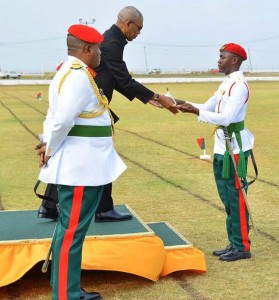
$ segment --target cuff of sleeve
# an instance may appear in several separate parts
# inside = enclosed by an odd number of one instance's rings
[[[204,122],[203,115],[203,111],[201,110],[199,110],[198,122]]]
[[[199,110],[198,122],[204,123],[208,123],[208,122],[205,117],[204,114],[205,111],[200,109]]]
[[[47,147],[46,150],[46,154],[47,156],[51,156],[52,155],[51,151],[52,153],[52,149],[49,147]]]

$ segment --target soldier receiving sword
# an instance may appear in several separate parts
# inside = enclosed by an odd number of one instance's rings
[[[219,72],[225,73],[226,77],[212,97],[203,104],[190,103],[180,100],[176,100],[177,104],[176,107],[183,112],[192,113],[198,115],[198,121],[216,124],[213,169],[219,195],[224,205],[227,214],[226,223],[229,245],[223,249],[213,251],[213,255],[218,256],[221,261],[234,261],[251,258],[249,232],[249,207],[246,196],[247,189],[247,185],[243,188],[246,182],[247,162],[248,158],[251,154],[254,143],[254,136],[244,125],[244,121],[246,113],[249,96],[249,88],[242,71],[239,70],[243,61],[247,59],[247,55],[244,49],[239,45],[233,43],[229,43],[221,47],[218,63]],[[250,213],[250,218],[253,224],[253,220]]]

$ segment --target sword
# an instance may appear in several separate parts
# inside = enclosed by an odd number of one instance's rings
[[[46,258],[42,266],[42,270],[41,268],[42,273],[46,273],[48,269],[49,262],[52,251],[53,241],[56,231],[58,222],[56,222],[55,228],[53,233],[51,242]]]
[[[255,234],[258,235],[258,232],[252,215],[247,196],[246,192],[244,188],[246,186],[241,187],[241,180],[239,176],[237,171],[237,167],[235,159],[233,154],[233,150],[230,141],[230,139],[227,128],[224,126],[222,126],[226,142],[227,147],[231,157],[236,175],[236,178],[239,184],[246,205],[247,209]]]

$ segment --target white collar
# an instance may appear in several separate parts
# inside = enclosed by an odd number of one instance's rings
[[[81,64],[82,66],[87,67],[87,65],[82,61],[78,58],[70,55],[68,55],[68,61],[71,62],[75,60],[78,60]]]
[[[243,71],[237,71],[233,72],[226,76],[228,78],[232,79],[238,77],[243,77],[244,75],[243,76]]]

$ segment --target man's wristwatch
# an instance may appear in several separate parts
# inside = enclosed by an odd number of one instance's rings
[[[155,94],[154,101],[158,102],[159,100],[160,95],[159,94]]]

